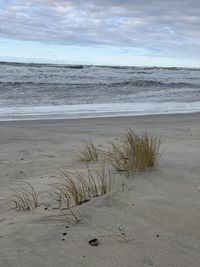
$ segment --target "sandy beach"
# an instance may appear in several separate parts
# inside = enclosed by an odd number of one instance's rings
[[[14,266],[18,267],[48,266],[52,267],[61,266],[74,267],[78,266],[105,267],[138,267],[145,266],[168,267],[200,267],[200,261],[200,113],[189,114],[102,118],[66,120],[49,120],[0,122],[0,195],[1,199],[0,212],[0,266],[5,267]],[[161,136],[162,140],[161,150],[162,154],[157,167],[127,178],[118,174],[112,192],[101,197],[93,198],[88,202],[76,207],[74,211],[79,211],[84,221],[78,224],[71,224],[65,219],[64,212],[50,206],[47,210],[44,205],[29,211],[15,211],[11,205],[5,204],[5,196],[9,196],[10,192],[9,188],[21,182],[29,182],[35,187],[42,202],[48,202],[48,198],[43,196],[43,192],[48,191],[52,183],[56,182],[59,175],[59,169],[65,170],[69,168],[79,170],[83,169],[84,165],[77,160],[75,152],[81,149],[83,141],[93,141],[96,145],[106,149],[111,141],[121,136],[129,127],[137,133],[147,131],[156,136]],[[93,238],[100,238],[99,246],[93,247],[89,245],[88,241]],[[125,230],[127,238],[125,240],[119,237],[119,229],[122,225]]]

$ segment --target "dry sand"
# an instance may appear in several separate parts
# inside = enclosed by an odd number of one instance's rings
[[[200,113],[192,114],[152,116],[65,120],[0,122],[0,195],[1,199],[0,214],[0,267],[16,266],[22,267],[37,266],[70,266],[134,267],[146,266],[169,267],[200,267]],[[110,142],[130,127],[138,133],[147,130],[154,135],[162,136],[163,143],[161,148],[164,152],[160,160],[158,167],[128,178],[117,176],[114,191],[102,197],[96,198],[80,206],[76,207],[84,218],[84,224],[70,225],[61,215],[64,211],[49,209],[45,210],[43,206],[26,212],[17,212],[8,205],[4,205],[3,196],[8,195],[8,187],[13,186],[20,181],[27,181],[36,186],[37,191],[41,192],[48,189],[50,184],[55,181],[58,174],[58,168],[73,168],[80,169],[84,167],[77,160],[73,152],[80,149],[82,140],[91,140],[106,148]],[[126,229],[127,240],[123,240],[116,236],[101,238],[99,246],[93,247],[88,245],[88,241],[92,238],[119,234],[118,228],[122,225]],[[124,182],[124,191],[122,186]]]

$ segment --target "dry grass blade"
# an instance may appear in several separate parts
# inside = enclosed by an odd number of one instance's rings
[[[79,161],[90,162],[97,162],[99,160],[101,151],[100,149],[96,148],[94,144],[92,143],[94,142],[86,143],[85,141],[83,150],[79,152],[78,157],[81,160]]]
[[[67,199],[68,202],[73,202],[75,206],[76,205],[79,205],[85,201],[88,197],[87,181],[85,181],[85,178],[81,174],[77,172],[73,172],[61,171],[61,180],[59,184],[57,184],[58,187],[62,193],[62,198]]]
[[[123,225],[122,225],[116,229],[119,231],[117,233],[102,235],[98,236],[98,240],[100,238],[109,238],[118,237],[124,240],[125,241],[129,240],[128,239],[128,238],[127,234]]]
[[[88,167],[88,175],[89,187],[91,196],[95,196],[93,197],[100,196],[106,194],[112,190],[114,183],[115,179],[115,175],[114,172],[107,169],[106,168],[104,163],[101,163],[100,171],[94,168],[92,169]]]
[[[122,143],[119,144],[115,143],[111,143],[111,149],[108,151],[104,152],[104,157],[117,171],[121,171],[127,173],[129,170],[129,168],[128,163],[129,165],[128,159],[128,155],[126,150]]]
[[[65,215],[66,217],[66,221],[71,224],[76,224],[83,223],[83,218],[80,213],[80,212],[77,211],[77,212],[72,211],[72,209],[69,209],[70,213]]]
[[[46,191],[46,193],[50,198],[58,203],[58,205],[57,209],[59,209],[63,206],[62,205],[66,208],[69,208],[70,206],[70,197],[68,193],[65,189],[63,184],[61,183],[56,183],[58,184],[54,184],[54,186],[53,190],[49,192],[50,191]]]
[[[19,186],[19,187],[14,189],[12,188],[10,189],[12,193],[10,197],[8,198],[8,202],[14,204],[14,208],[18,211],[26,210],[26,211],[34,208],[39,206],[39,204],[37,194],[34,188],[31,184],[27,183],[26,182],[26,187],[24,186]]]

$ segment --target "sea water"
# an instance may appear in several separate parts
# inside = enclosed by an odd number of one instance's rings
[[[95,117],[113,116],[136,115],[162,114],[179,113],[187,113],[200,111],[200,69],[184,68],[133,67],[91,66],[39,64],[32,64],[10,63],[2,62],[0,65],[0,120],[50,119],[57,118],[72,118]]]

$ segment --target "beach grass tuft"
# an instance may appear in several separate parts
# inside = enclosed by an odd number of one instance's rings
[[[96,147],[93,143],[92,141],[88,143],[86,142],[84,142],[84,146],[82,150],[78,153],[77,154],[78,157],[80,161],[87,162],[95,162],[99,161],[101,152],[101,150]]]
[[[111,143],[111,147],[109,151],[104,152],[104,157],[116,170],[124,172],[128,176],[138,171],[144,171],[146,168],[153,167],[157,164],[161,142],[161,138],[156,137],[150,135],[147,131],[141,135],[136,134],[133,130],[129,129],[121,138],[119,142]]]
[[[147,131],[140,136],[134,133],[133,130],[128,130],[124,137],[124,145],[128,155],[131,161],[131,164],[134,165],[136,170],[141,171],[145,170],[146,168],[153,167],[157,164],[161,142],[161,138],[159,137],[151,136]]]
[[[105,160],[107,160],[117,171],[126,172],[130,171],[130,167],[128,167],[128,158],[127,151],[126,151],[124,146],[121,142],[119,143],[115,143],[117,142],[109,144],[111,145],[111,146],[109,150],[104,152],[104,156]]]
[[[14,204],[14,208],[18,211],[26,211],[30,210],[39,206],[39,204],[37,194],[34,188],[30,183],[26,183],[26,185],[21,185],[16,188],[10,188],[11,192],[12,192],[10,197],[8,198],[8,202]]]
[[[59,209],[62,206],[69,208],[76,205],[80,205],[88,201],[91,197],[95,197],[103,195],[111,191],[113,187],[114,181],[114,172],[106,169],[104,164],[102,163],[99,169],[93,168],[86,166],[86,172],[85,174],[75,171],[66,171],[60,170],[61,176],[58,183],[54,184],[54,190],[53,194],[55,199],[59,202]]]

